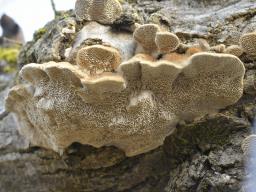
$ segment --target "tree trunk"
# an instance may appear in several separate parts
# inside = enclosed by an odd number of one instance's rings
[[[244,138],[251,134],[252,123],[256,113],[255,98],[256,91],[254,87],[256,71],[256,63],[244,56],[240,58],[244,63],[246,70],[244,82],[244,95],[236,104],[220,111],[219,113],[190,122],[183,122],[178,125],[176,131],[165,139],[164,145],[147,153],[127,158],[122,151],[114,147],[95,148],[77,143],[73,144],[61,155],[49,150],[29,145],[28,141],[19,135],[17,124],[12,114],[8,114],[1,122],[0,131],[0,192],[16,192],[20,191],[29,192],[83,192],[199,192],[237,192],[242,191],[243,181],[246,175],[244,162],[245,158],[241,148],[241,144]],[[227,45],[238,44],[239,37],[244,33],[256,30],[256,3],[252,0],[170,0],[166,1],[139,0],[123,4],[126,16],[114,27],[126,28],[130,21],[154,22],[163,25],[171,31],[176,33],[183,42],[192,43],[198,38],[204,38],[212,45],[223,43]],[[61,16],[50,22],[40,31],[35,34],[33,41],[29,42],[24,46],[19,58],[20,66],[31,62],[40,63],[51,60],[60,62],[64,57],[64,49],[71,45],[75,37],[71,35],[64,37],[60,35],[62,27],[70,23],[76,26],[77,32],[83,25],[75,21],[73,13],[68,12],[65,16]],[[2,107],[7,90],[1,92],[1,99]]]

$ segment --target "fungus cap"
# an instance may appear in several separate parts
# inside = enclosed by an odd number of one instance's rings
[[[155,42],[156,43],[158,50],[162,53],[168,53],[174,51],[179,47],[180,41],[178,37],[174,34],[169,32],[158,32],[156,33]]]
[[[160,31],[160,27],[158,25],[154,24],[143,24],[145,25],[141,25],[136,28],[133,35],[134,39],[146,50],[153,51],[157,48],[155,41],[156,33]]]
[[[243,93],[243,79],[245,72],[244,64],[236,57],[232,55],[202,52],[203,53],[197,53],[189,58],[182,71],[173,84],[175,85],[172,90],[173,94],[173,105],[179,106],[176,113],[186,119],[190,120],[204,113],[208,114],[217,112],[217,109],[219,109],[237,102]]]
[[[101,45],[93,45],[80,49],[77,54],[76,63],[83,68],[87,70],[92,74],[99,74],[103,72],[111,72],[113,71],[118,67],[121,62],[121,56],[118,50],[114,48]]]
[[[184,69],[184,73],[188,76],[194,76],[195,74],[202,73],[206,73],[210,72],[219,71],[227,72],[232,71],[233,73],[233,77],[242,75],[245,73],[245,69],[242,62],[235,56],[227,54],[220,54],[212,53],[203,52],[195,54],[189,59],[191,63],[187,65]]]
[[[6,101],[6,110],[14,112],[19,121],[22,135],[26,136],[33,145],[40,146],[61,152],[74,142],[91,145],[95,147],[99,147],[112,145],[124,150],[127,156],[132,156],[147,152],[162,145],[166,137],[174,131],[178,122],[184,120],[190,120],[210,114],[237,102],[243,92],[244,65],[237,57],[227,54],[197,53],[187,59],[183,65],[164,60],[156,61],[150,56],[142,54],[120,65],[118,69],[119,73],[110,73],[104,72],[99,75],[90,75],[79,66],[64,62],[58,63],[52,62],[41,64],[28,64],[21,69],[20,75],[27,81],[27,85],[18,85],[11,90]],[[39,75],[32,78],[32,73]]]
[[[115,20],[121,16],[122,12],[122,7],[118,0],[77,0],[75,6],[75,12],[77,19],[83,21],[83,20],[90,21],[96,21],[103,24],[112,24]]]
[[[243,50],[240,46],[236,45],[232,45],[228,47],[227,47],[224,52],[224,53],[231,54],[235,56],[239,57],[243,54]]]
[[[256,32],[251,32],[253,33],[248,33],[241,36],[240,40],[240,44],[241,46],[247,54],[252,56],[256,56]]]

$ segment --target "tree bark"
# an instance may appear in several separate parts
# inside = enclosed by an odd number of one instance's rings
[[[220,111],[219,113],[191,122],[184,122],[179,124],[176,131],[165,139],[164,145],[150,152],[133,157],[126,157],[122,151],[114,147],[103,147],[98,149],[93,147],[74,143],[61,155],[49,150],[34,146],[30,146],[29,142],[18,133],[18,127],[12,114],[9,114],[0,121],[0,189],[4,192],[15,192],[19,191],[32,192],[68,192],[157,192],[206,192],[210,191],[235,192],[242,191],[244,179],[246,175],[244,162],[245,158],[241,148],[241,144],[244,138],[251,134],[252,123],[256,113],[255,98],[256,91],[254,87],[256,71],[255,62],[244,56],[240,57],[246,68],[246,73],[244,81],[244,95],[236,104]],[[114,26],[124,28],[132,22],[137,20],[162,24],[171,31],[176,33],[183,42],[190,43],[196,42],[197,38],[204,38],[212,45],[223,43],[224,45],[238,44],[238,39],[242,34],[256,29],[256,3],[249,0],[171,0],[167,1],[139,0],[123,4],[126,13],[122,20]],[[60,61],[64,58],[64,49],[73,43],[75,37],[71,35],[66,37],[60,36],[61,28],[69,23],[75,24],[78,30],[82,27],[81,23],[76,23],[72,12],[68,16],[57,18],[49,23],[44,27],[45,31],[36,34],[33,40],[24,46],[19,58],[20,65],[33,62],[39,63],[51,60]],[[1,99],[2,107],[7,90],[1,92]],[[136,12],[136,17],[129,15]]]

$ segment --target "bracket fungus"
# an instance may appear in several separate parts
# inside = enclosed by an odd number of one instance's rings
[[[162,54],[166,54],[174,51],[178,48],[180,44],[180,40],[179,39],[176,35],[172,33],[167,31],[163,31],[158,25],[154,24],[146,24],[142,25],[138,25],[133,34],[133,36],[137,43],[142,47],[144,52],[151,54],[157,51]]]
[[[118,50],[120,53],[123,61],[130,59],[134,54],[136,47],[136,43],[133,38],[133,34],[123,31],[116,31],[112,30],[111,26],[108,26],[100,24],[96,22],[89,22],[79,31],[69,55],[66,57],[72,57],[76,58],[76,54],[83,45],[84,42],[88,40],[97,40],[95,41],[101,40],[103,44],[109,45],[110,46]]]
[[[243,50],[240,46],[236,45],[232,45],[228,47],[227,47],[224,52],[225,53],[234,55],[238,57],[239,57],[243,54]]]
[[[156,33],[155,41],[158,49],[161,53],[168,53],[174,51],[179,47],[180,41],[178,37],[174,34],[169,32],[160,32]]]
[[[256,32],[251,32],[253,33],[249,33],[242,35],[241,39],[240,37],[240,42],[241,46],[247,54],[253,57],[256,57]]]
[[[49,148],[61,153],[74,142],[91,145],[95,147],[110,146],[115,146],[123,150],[127,156],[132,156],[147,152],[163,144],[165,138],[175,130],[178,121],[192,120],[215,112],[237,102],[243,94],[243,79],[245,71],[243,63],[235,55],[204,52],[200,49],[189,48],[182,54],[175,52],[180,44],[179,37],[169,32],[163,32],[157,24],[147,24],[138,26],[133,34],[121,32],[113,32],[110,26],[102,25],[96,22],[88,22],[78,34],[70,53],[74,59],[74,63],[64,62],[51,62],[40,64],[33,63],[25,65],[18,74],[26,81],[11,89],[6,100],[6,109],[14,113],[20,124],[20,133],[28,138],[33,145]],[[82,19],[95,20],[102,23],[109,23],[113,21],[114,7],[118,7],[117,0],[76,0],[76,15]],[[134,55],[136,48],[136,42],[145,49],[143,53]],[[103,44],[82,44],[89,39],[93,39]],[[161,58],[157,58],[152,54],[157,50],[163,54]],[[100,9],[94,13],[96,4]]]
[[[143,24],[145,25],[141,25],[136,28],[133,34],[134,39],[147,51],[151,52],[155,50],[156,50],[157,46],[155,42],[155,39],[157,32],[160,32],[160,28],[158,25],[154,24]]]
[[[96,21],[103,24],[112,24],[115,20],[121,16],[122,12],[122,7],[118,0],[77,0],[75,6],[75,10],[76,18],[79,20],[84,21],[82,20],[91,21]]]
[[[125,151],[127,156],[132,156],[149,151],[163,144],[164,139],[174,131],[178,122],[182,120],[190,120],[219,110],[237,102],[243,93],[243,78],[245,70],[243,64],[237,57],[228,54],[206,53],[202,52],[193,55],[181,63],[164,60],[157,60],[146,54],[137,55],[133,58],[120,64],[116,73],[104,72],[98,75],[92,75],[87,73],[83,65],[75,65],[65,62],[58,63],[52,62],[41,64],[28,64],[21,69],[20,76],[28,83],[16,86],[11,90],[6,101],[6,107],[8,111],[14,112],[20,123],[20,132],[28,138],[32,144],[61,152],[73,142],[78,142],[96,147],[113,145]]]
[[[115,70],[119,65],[121,62],[121,56],[118,50],[114,48],[101,45],[92,45],[94,46],[90,46],[80,49],[77,54],[77,58],[76,60],[77,64],[84,68],[85,68],[92,74],[98,74],[104,72],[111,72]]]

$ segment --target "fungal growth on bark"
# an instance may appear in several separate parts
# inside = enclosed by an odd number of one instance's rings
[[[251,56],[256,57],[256,32],[251,32],[253,33],[248,33],[243,35],[240,39],[240,42],[241,46],[247,54]]]
[[[192,120],[215,112],[237,102],[243,94],[243,79],[245,71],[243,63],[235,56],[227,54],[210,53],[196,47],[188,47],[184,53],[175,52],[180,45],[180,40],[175,34],[162,30],[157,24],[150,24],[138,25],[133,34],[131,32],[115,31],[110,26],[102,25],[112,23],[121,13],[121,6],[117,0],[76,0],[76,16],[82,20],[89,20],[79,32],[70,49],[70,53],[66,57],[74,57],[72,62],[51,62],[40,64],[33,63],[25,65],[20,72],[20,76],[25,82],[11,89],[6,100],[6,110],[14,112],[20,124],[20,132],[34,145],[52,149],[60,153],[74,142],[91,145],[95,147],[110,146],[115,146],[123,150],[127,156],[132,156],[147,152],[163,144],[165,138],[175,130],[178,121]],[[135,54],[139,46],[143,48],[140,54]],[[159,58],[153,54],[157,51],[162,54]]]
[[[238,57],[239,57],[243,54],[243,50],[240,46],[236,45],[232,45],[228,47],[227,47],[224,52],[225,53],[234,55]]]
[[[180,41],[178,37],[174,34],[170,32],[166,31],[162,29],[157,25],[155,24],[146,24],[142,25],[138,25],[133,34],[134,39],[135,39],[139,46],[141,46],[142,50],[138,51],[144,53],[153,54],[158,51],[159,53],[163,54],[167,54],[176,50],[180,45]]]
[[[81,51],[82,56],[78,62],[88,61],[75,65],[65,62],[52,62],[41,64],[28,64],[21,69],[20,75],[27,83],[16,86],[11,90],[6,101],[6,107],[8,111],[14,112],[20,123],[20,132],[28,138],[32,144],[61,152],[73,142],[78,142],[96,147],[109,146],[115,146],[125,151],[127,156],[132,156],[147,152],[163,144],[164,139],[174,131],[178,122],[182,120],[191,120],[217,111],[229,105],[236,103],[243,93],[243,78],[245,70],[242,62],[236,57],[229,54],[203,53],[197,53],[185,59],[181,62],[174,62],[164,59],[158,60],[148,54],[140,54],[120,64],[116,72],[107,72],[103,70],[100,74],[88,74],[88,66],[101,63],[94,63],[93,56],[96,60],[102,58],[104,64],[110,62],[113,68],[117,67],[119,55],[112,49],[106,49],[102,46],[93,46]],[[102,51],[110,57],[103,56],[98,51],[98,47]]]
[[[121,56],[117,49],[110,47],[99,45],[92,45],[94,46],[90,46],[80,49],[77,54],[77,64],[84,68],[85,68],[91,73],[95,74],[99,74],[103,72],[111,72],[115,70],[119,65],[121,62]]]
[[[136,43],[133,38],[133,34],[123,31],[119,31],[117,32],[113,30],[110,26],[103,25],[96,22],[89,22],[79,31],[74,43],[69,54],[66,56],[70,59],[67,60],[73,60],[74,64],[77,57],[77,53],[80,49],[84,47],[83,43],[87,41],[94,42],[99,42],[104,45],[117,49],[121,56],[122,61],[125,61],[131,58],[134,54],[136,47]],[[72,59],[69,58],[74,58]]]
[[[122,7],[118,0],[77,0],[75,6],[75,10],[76,18],[81,21],[85,20],[86,21],[96,21],[103,24],[112,24],[115,20],[121,16],[122,12]]]
[[[180,41],[178,37],[174,34],[169,32],[160,32],[156,33],[155,41],[158,49],[161,53],[168,53],[174,51],[179,47]]]
[[[154,24],[143,24],[145,25],[141,25],[136,28],[133,35],[134,39],[147,51],[151,52],[156,50],[157,48],[157,46],[155,42],[156,33],[160,31],[160,27],[158,25]]]

